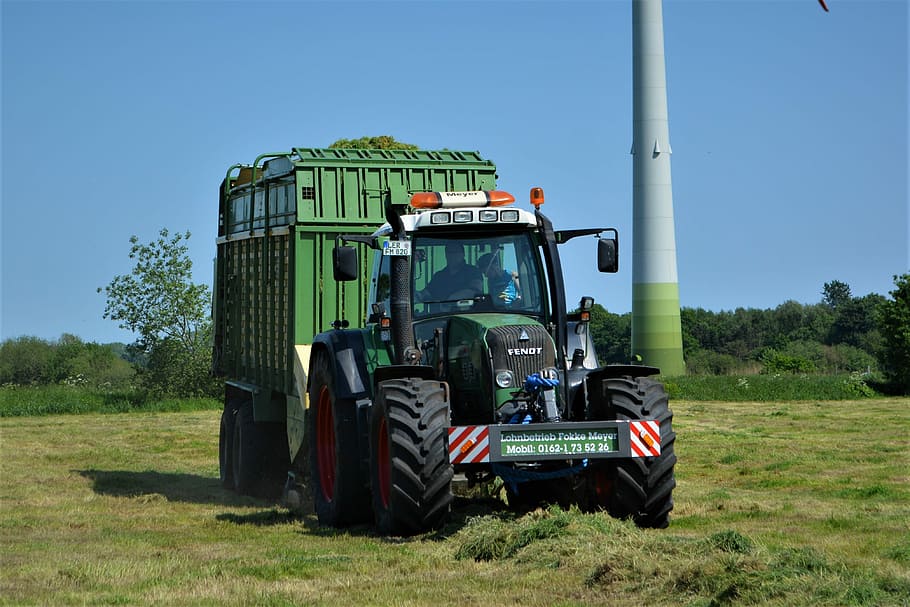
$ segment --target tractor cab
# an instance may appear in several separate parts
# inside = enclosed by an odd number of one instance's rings
[[[605,229],[555,233],[538,208],[543,202],[543,191],[536,187],[530,196],[538,212],[511,207],[515,197],[505,192],[423,192],[412,195],[411,206],[416,212],[394,218],[372,235],[369,245],[375,250],[370,295],[372,314],[369,320],[389,328],[380,333],[394,361],[392,291],[407,291],[408,342],[415,345],[413,363],[433,369],[436,378],[449,383],[453,418],[463,423],[505,423],[519,413],[524,403],[515,401],[514,392],[521,390],[529,376],[549,377],[562,387],[553,391],[553,404],[532,414],[534,421],[559,421],[580,382],[568,379],[570,365],[580,346],[583,360],[596,361],[585,321],[567,313],[556,244],[578,235],[599,233]],[[616,239],[600,239],[599,251],[606,247],[614,260],[603,269],[615,271]],[[407,261],[396,273],[393,264]],[[392,225],[400,220],[398,238]]]

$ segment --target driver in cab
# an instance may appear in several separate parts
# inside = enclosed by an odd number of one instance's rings
[[[437,272],[423,290],[418,293],[418,301],[427,302],[433,302],[450,301],[478,296],[482,291],[483,287],[482,274],[477,268],[466,263],[463,245],[457,242],[450,242],[445,245],[446,266]]]

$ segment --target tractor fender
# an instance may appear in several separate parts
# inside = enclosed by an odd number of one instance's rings
[[[413,378],[425,379],[430,380],[435,379],[435,371],[434,367],[426,365],[391,365],[377,368],[374,373],[374,385],[377,386],[380,382],[392,379]]]
[[[335,393],[337,398],[356,400],[372,397],[372,387],[366,364],[367,359],[363,332],[359,330],[332,330],[318,335],[314,337],[311,356],[320,349],[326,351],[334,363]]]
[[[656,375],[660,374],[660,369],[656,367],[644,365],[620,364],[610,364],[590,371],[585,378],[586,389],[587,395],[600,394],[604,380],[620,377],[642,377]]]

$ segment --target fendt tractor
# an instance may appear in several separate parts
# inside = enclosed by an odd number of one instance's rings
[[[584,296],[571,312],[566,301],[558,246],[577,237],[594,237],[599,272],[618,271],[618,233],[612,228],[556,230],[542,212],[543,189],[530,189],[532,211],[513,206],[514,196],[496,189],[496,166],[472,152],[310,149],[296,148],[288,153],[260,155],[252,164],[231,166],[220,189],[218,253],[216,262],[214,367],[225,379],[225,403],[220,432],[220,472],[223,485],[242,494],[283,496],[290,504],[311,493],[319,524],[338,526],[374,522],[381,534],[419,534],[443,524],[452,507],[454,476],[471,485],[495,481],[511,507],[526,509],[548,502],[603,510],[644,527],[665,528],[671,510],[675,460],[671,410],[656,368],[635,364],[599,365],[588,326],[593,299]]]

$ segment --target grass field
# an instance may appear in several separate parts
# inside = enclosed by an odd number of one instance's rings
[[[0,418],[0,604],[63,604],[460,605],[910,605],[910,398],[765,404],[674,401],[677,456],[675,506],[669,529],[644,531],[606,516],[551,510],[515,517],[490,499],[459,499],[452,521],[438,533],[409,539],[379,538],[368,527],[337,531],[317,527],[312,516],[293,516],[279,505],[238,497],[221,489],[217,477],[218,411],[66,415]]]

